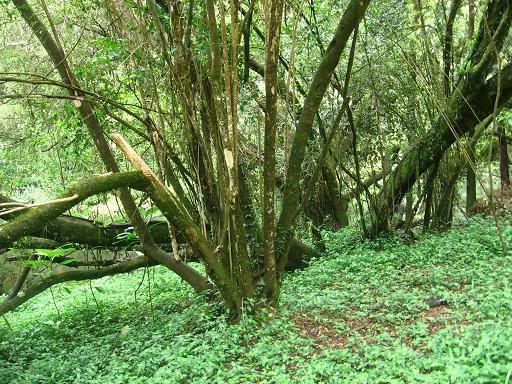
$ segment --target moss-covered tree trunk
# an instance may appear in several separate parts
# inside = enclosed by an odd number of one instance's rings
[[[488,4],[481,21],[479,30],[472,53],[467,61],[467,71],[457,84],[444,109],[431,130],[405,155],[396,168],[387,179],[386,184],[378,199],[381,203],[378,208],[378,215],[392,215],[404,196],[414,184],[418,176],[422,174],[443,155],[454,142],[465,135],[480,122],[495,111],[495,102],[499,110],[504,107],[512,96],[512,65],[506,65],[499,74],[495,72],[496,52],[500,51],[508,34],[512,17],[512,10],[509,3],[505,1],[492,0]],[[373,227],[372,235],[389,230],[385,220],[381,220]]]

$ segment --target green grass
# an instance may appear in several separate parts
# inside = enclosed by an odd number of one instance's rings
[[[512,256],[503,256],[493,220],[476,219],[464,227],[441,234],[427,234],[410,244],[398,235],[369,242],[357,240],[354,231],[349,229],[336,233],[325,233],[328,249],[326,256],[314,262],[308,269],[290,274],[284,284],[279,318],[262,311],[257,317],[247,315],[240,325],[227,325],[218,307],[197,296],[171,273],[162,268],[151,269],[141,285],[143,271],[92,282],[92,291],[89,284],[67,284],[53,289],[54,301],[48,291],[7,316],[13,332],[3,322],[0,326],[0,363],[0,383],[301,383],[512,383]],[[434,296],[449,299],[449,305],[430,309],[425,301]],[[508,218],[502,221],[506,242],[510,245],[512,230]],[[16,339],[16,362],[13,344]]]

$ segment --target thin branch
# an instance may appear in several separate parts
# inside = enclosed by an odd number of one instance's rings
[[[9,298],[0,304],[0,315],[3,315],[12,310],[18,307],[32,298],[48,289],[54,285],[68,281],[79,281],[96,279],[117,274],[130,272],[148,265],[148,261],[152,265],[157,264],[152,260],[147,260],[146,256],[139,256],[128,261],[104,268],[82,271],[74,271],[64,272],[52,275],[25,290],[23,295]]]
[[[17,203],[21,205],[21,206],[5,211],[0,211],[0,216],[4,216],[10,214],[23,210],[36,207],[53,204],[57,204],[63,202],[69,202],[75,200],[79,198],[79,194],[75,194],[72,196],[59,199],[56,199],[43,202],[28,204]],[[16,204],[14,203],[6,203],[9,204]]]
[[[9,300],[17,296],[26,280],[28,276],[31,269],[31,267],[29,266],[25,266],[22,271],[15,284],[8,295],[6,299],[7,300]]]

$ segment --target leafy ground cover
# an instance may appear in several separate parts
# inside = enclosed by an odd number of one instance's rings
[[[249,315],[251,303],[247,303],[247,315],[239,325],[228,325],[222,317],[220,308],[197,296],[171,273],[159,267],[84,284],[70,283],[56,287],[9,314],[0,326],[0,383],[302,383],[512,383],[512,252],[503,256],[494,221],[487,219],[474,219],[463,227],[444,233],[422,235],[413,240],[397,235],[372,241],[360,241],[353,230],[325,234],[328,249],[324,258],[314,261],[308,269],[290,274],[284,283],[279,317],[263,310],[256,316]],[[512,228],[507,218],[502,220],[502,231],[509,247]],[[426,303],[431,298],[445,298],[449,304],[431,307]]]

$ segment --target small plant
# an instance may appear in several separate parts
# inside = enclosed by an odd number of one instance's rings
[[[76,252],[76,248],[70,247],[71,244],[67,244],[54,249],[35,249],[31,257],[27,259],[23,259],[23,263],[30,266],[39,266],[44,265],[49,263],[55,263],[63,265],[73,263],[76,259],[67,257],[75,252]]]

